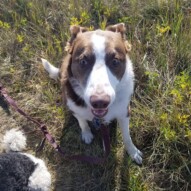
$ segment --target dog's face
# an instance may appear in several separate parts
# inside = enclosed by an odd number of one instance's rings
[[[70,55],[71,53],[70,70],[72,74],[73,83],[75,80],[75,85],[78,84],[76,90],[80,88],[80,97],[85,101],[86,105],[90,107],[92,112],[94,116],[101,118],[107,114],[108,109],[115,99],[116,95],[116,88],[118,84],[122,78],[126,68],[127,53],[129,49],[124,38],[125,28],[123,23],[115,25],[108,28],[104,31],[100,30],[92,31],[87,31],[83,28],[75,26],[71,28],[72,37],[70,43]]]

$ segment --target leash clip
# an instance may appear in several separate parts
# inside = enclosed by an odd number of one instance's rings
[[[102,118],[98,118],[94,117],[92,121],[93,125],[96,130],[99,130],[101,126],[102,123],[103,125],[103,119]]]

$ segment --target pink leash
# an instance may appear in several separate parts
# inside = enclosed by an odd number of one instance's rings
[[[88,156],[78,155],[67,155],[56,142],[54,138],[48,131],[47,126],[43,123],[41,123],[33,118],[29,115],[24,112],[23,110],[18,107],[16,103],[8,94],[6,90],[0,82],[0,94],[8,104],[12,106],[15,110],[29,120],[36,124],[40,129],[44,135],[45,137],[41,143],[40,146],[40,150],[42,149],[46,140],[51,144],[54,149],[60,153],[65,159],[74,160],[85,162],[92,164],[101,164],[105,162],[110,152],[110,143],[109,128],[102,123],[99,124],[99,126],[101,133],[103,142],[104,152],[103,158],[97,157]]]

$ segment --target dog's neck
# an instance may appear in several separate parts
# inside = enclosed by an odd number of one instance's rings
[[[79,83],[78,85],[77,81],[72,77],[70,78],[66,81],[66,89],[67,95],[77,106],[86,107],[86,104],[84,100],[81,95],[83,95],[82,88],[81,90]]]

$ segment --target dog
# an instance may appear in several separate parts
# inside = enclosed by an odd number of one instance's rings
[[[51,176],[46,167],[44,161],[33,156],[33,155],[21,152],[23,150],[26,148],[26,138],[22,131],[16,129],[12,129],[7,131],[3,139],[2,146],[6,153],[0,153],[0,190],[3,191],[46,191],[50,190],[51,182]]]
[[[100,30],[88,31],[88,29],[80,26],[70,26],[71,37],[66,46],[67,54],[63,61],[60,69],[56,68],[45,59],[41,59],[45,69],[49,74],[51,78],[56,79],[60,77],[62,92],[62,96],[66,104],[78,121],[82,132],[82,139],[86,144],[90,144],[93,139],[93,135],[88,125],[87,121],[91,121],[95,118],[101,118],[106,124],[110,122],[114,119],[117,119],[122,133],[125,148],[132,159],[138,164],[142,164],[142,154],[133,143],[130,136],[129,127],[129,114],[128,109],[134,89],[134,73],[132,63],[129,57],[129,53],[131,49],[131,46],[128,42],[125,37],[126,28],[123,22],[115,25],[109,26],[104,30]]]

